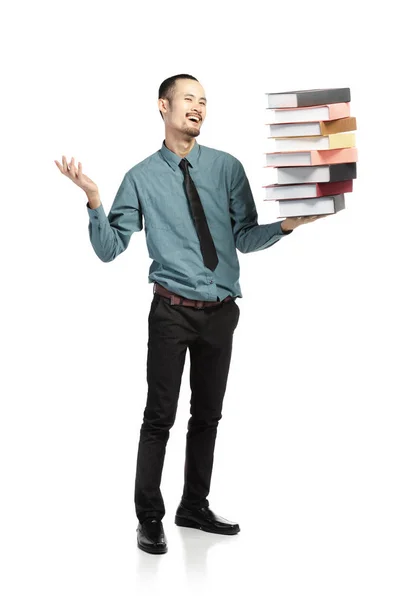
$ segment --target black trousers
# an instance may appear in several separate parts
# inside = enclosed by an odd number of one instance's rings
[[[235,300],[204,308],[198,308],[170,304],[170,299],[154,294],[148,318],[149,330],[147,368],[148,396],[140,432],[135,481],[135,508],[139,523],[149,517],[163,518],[165,511],[160,485],[169,432],[175,420],[187,349],[190,353],[190,384],[191,388],[190,411],[186,441],[183,491],[181,501],[187,507],[207,507],[213,463],[214,450],[218,423],[222,416],[222,407],[231,359],[233,335],[239,320],[240,310]]]

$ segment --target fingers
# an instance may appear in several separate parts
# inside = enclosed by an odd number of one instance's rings
[[[310,223],[318,219],[319,217],[319,215],[309,215],[307,216],[300,216],[294,217],[294,219],[297,223],[297,226],[304,224]]]
[[[80,162],[78,162],[78,169],[76,166],[74,161],[74,157],[72,157],[69,165],[66,158],[63,154],[62,159],[62,166],[58,161],[54,160],[56,164],[62,173],[72,179],[80,178],[82,174],[82,166]]]
[[[74,157],[72,157],[68,167],[69,169],[69,171],[72,177],[75,177],[76,175],[76,169],[74,161]]]
[[[65,175],[69,176],[71,173],[71,165],[73,162],[73,158],[69,164],[68,165],[66,157],[63,154],[62,158],[63,164],[63,171]]]
[[[321,215],[315,215],[308,217],[310,223],[311,222],[312,222],[321,218],[328,216],[327,214],[323,214]]]

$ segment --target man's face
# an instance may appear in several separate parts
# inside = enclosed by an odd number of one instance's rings
[[[206,116],[206,102],[204,89],[197,81],[186,79],[179,79],[175,82],[176,86],[172,102],[172,106],[166,101],[167,112],[163,114],[166,128],[179,132],[190,138],[195,137],[199,135],[201,126]],[[195,119],[196,115],[199,118]]]

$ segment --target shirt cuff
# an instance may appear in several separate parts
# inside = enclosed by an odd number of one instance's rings
[[[103,221],[107,220],[107,217],[104,210],[103,204],[100,204],[97,208],[93,209],[89,207],[89,202],[87,202],[86,205],[89,217],[91,221]]]

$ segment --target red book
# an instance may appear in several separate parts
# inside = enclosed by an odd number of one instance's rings
[[[341,181],[321,183],[311,183],[282,185],[274,184],[263,186],[265,193],[265,200],[279,200],[305,198],[313,198],[325,196],[336,195],[353,191],[353,180],[344,180],[346,181]]]

